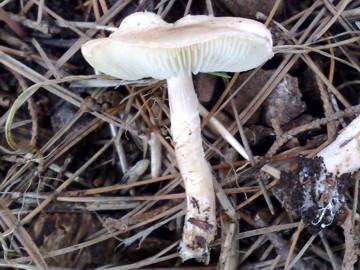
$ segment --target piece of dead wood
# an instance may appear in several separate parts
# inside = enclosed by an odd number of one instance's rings
[[[345,243],[345,250],[341,267],[341,270],[353,270],[354,268],[355,263],[358,261],[358,257],[359,247],[355,242],[356,237],[354,233],[354,229],[352,221],[352,215],[350,209],[349,211],[348,209],[349,213],[345,221],[341,226],[342,227],[344,231]]]
[[[238,223],[232,222],[227,219],[222,219],[222,237],[223,241],[221,249],[221,252],[218,264],[217,269],[221,270],[222,269],[236,269],[238,263],[239,255],[238,248],[239,250],[239,242],[236,236],[236,232],[238,231],[239,227]]]

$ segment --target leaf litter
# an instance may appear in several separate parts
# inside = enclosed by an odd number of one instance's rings
[[[190,260],[182,266],[177,254],[184,212],[184,190],[177,170],[169,132],[169,111],[166,99],[164,82],[149,80],[126,82],[102,75],[95,75],[79,53],[80,46],[88,39],[107,35],[129,13],[146,10],[161,14],[168,21],[174,21],[186,14],[213,14],[217,16],[238,16],[240,1],[136,1],[132,0],[114,1],[95,0],[84,2],[30,0],[21,5],[16,1],[3,1],[0,6],[3,30],[0,40],[0,112],[1,145],[0,170],[2,259],[0,265],[4,267],[26,269],[48,269],[52,267],[119,269],[170,267],[174,269],[290,269],[305,266],[316,269],[357,269],[359,229],[357,174],[345,181],[322,186],[319,196],[308,197],[318,186],[313,182],[300,184],[298,167],[303,169],[307,161],[298,161],[298,156],[312,157],[330,142],[358,112],[359,65],[358,54],[360,42],[357,11],[360,1],[266,1],[267,5],[248,6],[247,16],[255,17],[267,23],[273,34],[276,56],[261,69],[241,74],[216,75],[214,92],[203,105],[208,111],[203,120],[206,156],[213,168],[216,181],[219,235],[213,243],[209,267],[204,267]],[[285,116],[291,102],[281,102],[281,95],[274,104],[269,98],[289,75],[298,80],[296,105],[302,109],[291,118]],[[245,134],[251,134],[251,153],[245,149],[246,157],[236,154],[226,160],[229,142],[213,127],[209,129],[212,117],[223,120],[219,122],[236,141],[246,144],[247,136],[240,136],[240,127],[244,127]],[[136,164],[142,160],[155,160],[151,153],[160,149],[161,154],[160,173],[152,176],[149,168],[137,173]],[[324,196],[329,185],[334,186],[342,206],[331,206]],[[137,182],[122,182],[130,175],[118,165],[122,157],[135,171]],[[273,114],[275,126],[266,117],[267,105],[281,112]],[[290,125],[299,117],[312,120],[299,126]],[[119,101],[113,97],[104,98],[105,93],[116,90]],[[257,74],[265,71],[270,74],[263,80],[256,79]],[[272,176],[258,173],[264,164]],[[159,142],[154,150],[149,142],[154,136]],[[288,176],[279,180],[279,170]],[[247,102],[241,100],[242,93],[247,94]],[[255,159],[252,164],[246,160],[253,155]],[[117,151],[120,145],[124,154]],[[273,216],[268,207],[273,207]]]

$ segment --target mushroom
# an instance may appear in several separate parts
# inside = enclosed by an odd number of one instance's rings
[[[217,224],[216,223],[215,200],[211,168],[206,160],[202,144],[198,100],[193,86],[192,73],[221,71],[230,72],[239,72],[252,69],[264,63],[273,56],[271,34],[263,24],[249,19],[227,17],[195,16],[189,15],[173,23],[168,23],[162,20],[160,16],[149,12],[139,12],[131,15],[124,19],[118,30],[108,37],[89,41],[82,46],[82,53],[86,60],[96,69],[104,73],[127,80],[136,80],[146,77],[150,77],[161,80],[167,79],[171,123],[172,143],[175,149],[176,159],[186,188],[187,210],[180,249],[180,255],[184,261],[192,258],[207,264],[209,260],[209,244],[215,237]]]

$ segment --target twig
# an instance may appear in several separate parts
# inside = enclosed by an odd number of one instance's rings
[[[222,220],[222,235],[224,239],[221,249],[221,252],[218,264],[218,269],[236,269],[237,267],[239,257],[239,253],[237,251],[239,248],[239,244],[236,238],[236,236],[235,232],[238,231],[238,225],[237,223],[229,222],[229,221],[225,219],[226,220]]]
[[[208,12],[209,15],[214,16],[214,12],[212,4],[212,1],[210,0],[206,0],[206,5]]]
[[[255,236],[269,233],[282,231],[283,230],[287,230],[298,227],[299,226],[299,222],[294,222],[292,223],[276,225],[273,225],[265,228],[261,228],[253,230],[248,231],[246,232],[242,232],[237,234],[236,239],[242,239]]]
[[[289,140],[298,134],[307,130],[317,128],[328,123],[329,122],[342,118],[347,117],[358,114],[360,113],[360,105],[355,105],[357,106],[350,107],[346,109],[343,111],[336,112],[332,115],[324,118],[318,119],[312,122],[293,129],[287,132],[286,132],[277,140],[274,143],[266,154],[265,156],[266,158],[270,158],[276,153],[279,148]]]
[[[50,70],[53,72],[54,76],[56,79],[60,79],[61,77],[57,70],[54,67],[52,63],[41,46],[35,38],[34,39],[33,37],[32,42],[34,46],[37,50],[42,58],[48,69],[49,70]]]
[[[193,0],[188,0],[184,13],[184,16],[188,15],[192,4]]]
[[[253,195],[245,200],[245,201],[237,205],[235,209],[238,210],[242,208],[253,201],[257,198],[262,195],[262,191],[259,191]],[[279,180],[277,179],[273,181],[266,186],[267,189],[271,189],[273,187],[277,184]]]
[[[231,105],[234,113],[236,122],[239,130],[240,135],[248,155],[251,165],[255,167],[256,163],[251,150],[248,142],[244,132],[243,127],[240,121],[236,107],[234,99],[231,100]],[[262,177],[256,177],[258,183],[262,192],[268,207],[272,215],[275,213],[273,205],[264,183],[261,178]]]
[[[353,200],[352,215],[352,224],[353,228],[355,228],[356,216],[358,212],[359,194],[360,175],[358,171],[357,173],[354,174],[355,181],[354,190]]]
[[[176,0],[169,0],[169,2],[166,7],[161,13],[160,16],[163,18],[165,18],[168,13],[174,4]]]
[[[14,21],[8,13],[1,7],[0,8],[0,16],[1,20],[5,22],[20,38],[24,38],[26,35],[25,31],[22,28],[18,23]]]
[[[213,181],[215,193],[221,205],[225,212],[232,222],[237,222],[237,219],[236,212],[228,197],[226,195],[224,191],[221,186],[215,178],[213,178]]]
[[[116,137],[116,139],[114,143],[115,145],[115,147],[119,160],[118,164],[122,173],[125,174],[129,167],[126,156],[121,139],[122,132],[120,130],[116,130],[116,128],[113,124],[109,124],[111,135],[112,137]]]
[[[300,234],[304,228],[304,222],[301,220],[295,234],[294,235],[291,245],[290,250],[287,257],[285,264],[285,270],[289,265],[293,256],[294,251],[299,238]]]
[[[282,0],[276,0],[276,1],[273,6],[271,11],[265,23],[266,26],[268,26],[271,21],[275,15],[275,14],[278,9],[280,5]]]
[[[313,234],[307,242],[295,257],[285,270],[289,270],[293,268],[296,263],[301,259],[303,255],[307,250],[312,243],[314,239],[315,239],[317,235],[315,234]]]
[[[38,8],[37,21],[35,21],[39,24],[40,23],[42,19],[44,6],[45,2],[45,0],[39,0]]]
[[[141,214],[127,218],[123,218],[119,220],[111,218],[107,218],[103,224],[106,229],[111,230],[118,230],[127,231],[129,227],[143,222],[147,222],[155,216],[159,215],[174,207],[178,203],[175,201],[171,201],[159,207],[151,210],[142,214]]]
[[[353,270],[355,264],[358,260],[358,255],[359,247],[355,243],[354,227],[352,221],[352,213],[349,213],[344,223],[341,227],[342,227],[344,231],[345,243],[345,250],[342,263],[341,270]],[[356,198],[353,199],[357,200]]]
[[[325,117],[327,117],[331,116],[334,112],[334,111],[331,105],[330,100],[329,94],[325,88],[323,83],[320,79],[319,76],[315,75],[315,79],[320,93],[321,101],[322,99],[325,115]],[[328,138],[329,140],[333,139],[336,133],[336,126],[335,122],[330,122],[327,124],[327,128]]]
[[[336,112],[340,111],[340,109],[338,103],[338,102],[333,94],[331,94],[330,97],[331,102],[333,107]],[[347,125],[344,119],[342,118],[340,118],[339,121],[342,127],[345,128]]]
[[[327,254],[331,262],[331,264],[334,270],[338,270],[340,269],[339,262],[338,258],[336,257],[331,248],[329,243],[326,238],[324,234],[324,231],[320,231],[319,234],[319,235],[324,246]]]

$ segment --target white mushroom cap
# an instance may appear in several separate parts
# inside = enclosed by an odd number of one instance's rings
[[[233,72],[239,72],[252,69],[264,63],[273,56],[271,35],[264,25],[258,22],[248,19],[229,17],[211,17],[202,15],[196,16],[189,15],[172,24],[164,22],[158,15],[147,12],[139,12],[128,16],[122,23],[118,30],[108,37],[89,41],[82,46],[82,53],[85,58],[93,67],[102,72],[122,79],[135,80],[147,77],[158,79],[166,79],[176,76],[183,71],[188,75],[200,72],[214,72],[218,71]]]

